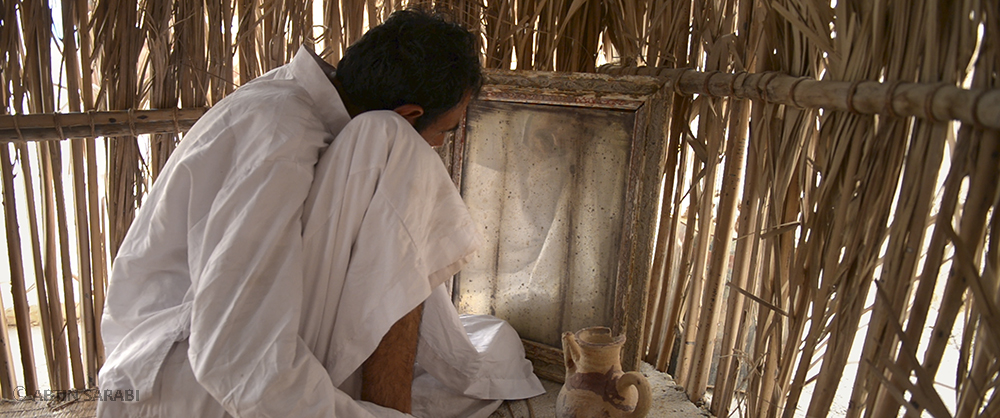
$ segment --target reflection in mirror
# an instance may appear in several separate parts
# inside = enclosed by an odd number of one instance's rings
[[[455,297],[460,313],[491,314],[509,321],[523,338],[559,348],[561,333],[597,325],[610,326],[614,316],[614,294],[625,205],[629,159],[635,122],[635,111],[486,101],[476,101],[468,108],[466,136],[477,139],[466,144],[461,190],[484,243],[457,279]]]

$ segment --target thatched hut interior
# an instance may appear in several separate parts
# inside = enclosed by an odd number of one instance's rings
[[[459,311],[494,313],[514,323],[538,372],[557,381],[562,373],[558,334],[600,324],[628,336],[621,363],[628,369],[653,368],[672,377],[688,399],[718,417],[869,416],[999,417],[1000,409],[1000,4],[992,0],[481,0],[224,0],[0,0],[0,88],[4,104],[0,130],[5,241],[0,332],[0,396],[29,403],[33,394],[95,390],[105,355],[99,333],[109,266],[146,193],[185,132],[210,107],[242,85],[287,61],[304,44],[335,66],[346,47],[395,10],[415,5],[441,10],[480,36],[487,81],[461,133],[439,150],[469,205],[487,213],[498,190],[490,189],[485,160],[506,154],[503,170],[523,181],[521,200],[539,199],[530,210],[549,213],[547,231],[587,236],[559,244],[594,249],[594,258],[564,256],[544,266],[555,285],[585,283],[603,308],[572,310],[574,291],[554,290],[553,320],[545,303],[504,291],[497,280],[488,296],[475,292],[497,272],[463,271],[452,285]],[[555,129],[575,129],[568,140],[499,148],[482,145],[496,117],[522,126],[508,137],[529,137],[528,125],[545,120]],[[581,206],[605,200],[615,208],[605,216],[586,216]],[[528,156],[539,158],[535,172],[515,163]],[[565,180],[552,180],[558,164],[566,164]]]

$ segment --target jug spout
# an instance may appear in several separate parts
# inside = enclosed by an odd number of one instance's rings
[[[575,334],[571,332],[565,332],[562,336],[563,347],[567,377],[571,374],[576,372],[576,363],[580,356],[580,348],[576,340]]]

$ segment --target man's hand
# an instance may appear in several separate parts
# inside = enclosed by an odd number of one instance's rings
[[[370,357],[364,362],[362,370],[362,387],[361,400],[370,402],[406,413],[411,413],[411,388],[423,306],[422,304],[394,324],[386,334]]]

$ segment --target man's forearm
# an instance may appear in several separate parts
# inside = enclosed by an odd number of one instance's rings
[[[386,334],[372,355],[364,362],[362,372],[362,391],[360,399],[407,413],[411,413],[411,386],[423,306],[422,304],[394,324]]]

